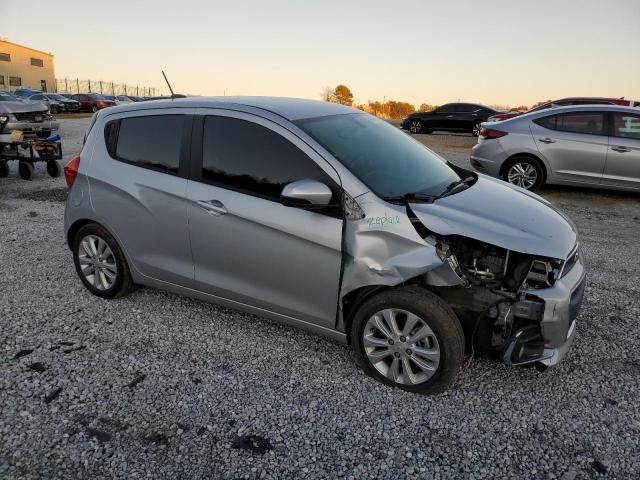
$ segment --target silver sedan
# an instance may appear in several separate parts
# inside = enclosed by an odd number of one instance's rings
[[[475,170],[501,179],[528,190],[535,190],[545,184],[563,184],[633,191],[640,191],[640,108],[594,105],[584,105],[550,109],[521,116],[500,122],[484,123],[478,142],[472,149],[471,164]]]

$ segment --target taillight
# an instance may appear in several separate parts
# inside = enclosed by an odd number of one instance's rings
[[[508,134],[508,132],[501,131],[496,129],[486,128],[482,128],[480,132],[480,136],[486,139],[493,139],[502,137]]]
[[[69,190],[71,189],[75,180],[77,176],[81,158],[80,156],[75,156],[68,162],[64,168],[65,179]]]

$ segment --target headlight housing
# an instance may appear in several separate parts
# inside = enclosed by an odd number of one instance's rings
[[[563,261],[556,259],[533,259],[525,280],[526,288],[540,289],[552,287],[562,271]]]

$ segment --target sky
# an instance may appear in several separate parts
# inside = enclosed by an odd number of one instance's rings
[[[548,0],[432,1],[404,2],[369,0],[271,0],[251,1],[181,0],[67,0],[53,4],[34,0],[0,0],[0,38],[55,54],[56,77],[85,78],[151,86],[168,93],[160,72],[165,70],[176,92],[204,95],[269,95],[319,99],[324,86],[348,85],[358,103],[387,99],[410,102],[415,105],[462,101],[515,106],[569,96],[602,96],[640,99],[640,0]]]

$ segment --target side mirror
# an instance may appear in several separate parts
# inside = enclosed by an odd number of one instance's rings
[[[332,194],[331,189],[323,183],[315,180],[306,179],[293,182],[286,185],[282,190],[280,199],[282,204],[286,206],[295,207],[306,209],[321,209],[330,205]]]

